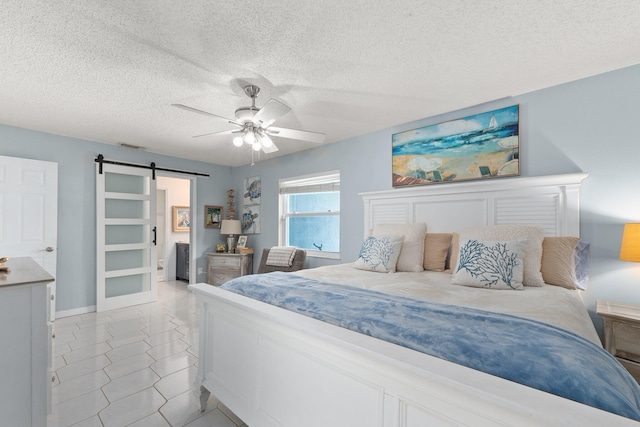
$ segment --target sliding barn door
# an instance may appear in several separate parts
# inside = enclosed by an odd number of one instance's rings
[[[157,299],[156,268],[156,181],[152,177],[152,171],[147,169],[107,164],[96,164],[97,224],[97,312],[155,301]]]

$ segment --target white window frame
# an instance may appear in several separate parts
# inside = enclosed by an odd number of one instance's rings
[[[340,191],[340,170],[336,170],[320,173],[281,179],[279,181],[279,236],[278,240],[280,245],[285,245],[288,240],[287,218],[291,217],[312,216],[318,216],[327,215],[340,217],[340,211],[322,212],[304,212],[288,213],[286,203],[288,194],[322,192],[333,191]],[[341,251],[335,252],[312,250],[305,248],[308,257],[312,257],[341,260]]]

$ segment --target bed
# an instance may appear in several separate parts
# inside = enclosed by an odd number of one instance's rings
[[[417,272],[376,273],[358,270],[350,263],[296,272],[246,276],[223,290],[203,283],[189,286],[200,302],[200,355],[196,383],[201,392],[202,410],[210,392],[250,426],[379,426],[474,425],[637,425],[637,384],[614,362],[599,374],[582,367],[596,362],[579,362],[585,348],[592,348],[605,365],[609,362],[577,291],[555,286],[528,287],[522,291],[485,289],[451,285],[451,272]],[[420,313],[439,313],[426,322],[441,329],[458,327],[444,317],[494,316],[503,322],[533,323],[535,329],[552,329],[552,333],[575,336],[580,350],[556,351],[558,359],[586,378],[586,387],[595,399],[621,394],[612,404],[622,416],[610,412],[606,404],[594,404],[607,410],[581,403],[580,399],[561,397],[565,385],[560,384],[560,393],[543,391],[475,368],[479,357],[447,359],[448,355],[462,355],[466,350],[446,349],[450,342],[437,342],[431,350],[397,342],[396,337],[412,334],[378,331],[377,322],[366,309],[354,310],[362,315],[357,321],[340,319],[335,306],[315,312],[321,297],[307,292],[326,292],[332,285],[338,292],[349,291],[348,301],[375,301],[374,306],[390,304],[404,314],[420,304]],[[543,228],[546,236],[579,236],[579,187],[586,174],[494,180],[421,187],[363,194],[365,239],[381,224],[404,224],[425,223],[429,232],[452,232],[475,226],[514,224],[533,224]],[[529,372],[517,364],[528,358],[528,347],[543,347],[544,335],[516,345],[513,372]],[[491,342],[476,317],[472,317],[470,339]],[[546,371],[544,360],[525,365],[535,368],[533,380]],[[610,390],[601,387],[599,377],[619,377]],[[302,307],[285,306],[294,299],[303,301]],[[286,286],[271,294],[266,291],[272,286]],[[622,399],[630,412],[618,410]],[[536,332],[525,332],[526,336],[537,337]],[[256,299],[262,292],[266,302]],[[250,296],[241,295],[242,287]]]

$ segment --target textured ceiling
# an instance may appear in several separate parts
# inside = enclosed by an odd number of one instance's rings
[[[232,118],[235,108],[251,104],[241,88],[249,82],[263,88],[256,105],[261,106],[271,98],[277,98],[293,108],[274,125],[326,133],[329,143],[430,116],[640,63],[640,1],[634,0],[535,0],[424,0],[366,1],[322,0],[314,1],[286,0],[259,1],[77,0],[55,1],[3,0],[0,10],[0,123],[110,144],[126,143],[146,147],[147,151],[231,166],[251,163],[251,149],[233,147],[230,136],[191,137],[196,135],[233,129],[227,122],[171,107],[176,102]],[[280,151],[271,155],[260,154],[262,159],[310,148],[315,144],[274,137]]]

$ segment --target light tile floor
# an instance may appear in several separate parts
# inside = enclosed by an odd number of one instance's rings
[[[195,297],[188,290],[185,281],[158,282],[158,302],[100,313],[91,313],[59,319],[54,322],[53,361],[56,377],[52,390],[52,411],[48,418],[48,427],[179,427],[228,427],[247,426],[214,397],[210,396],[206,412],[200,412],[198,394],[194,387],[198,358],[198,317]]]

